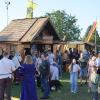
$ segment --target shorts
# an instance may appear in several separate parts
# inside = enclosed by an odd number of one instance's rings
[[[80,77],[86,77],[87,75],[87,68],[81,68],[80,73]]]

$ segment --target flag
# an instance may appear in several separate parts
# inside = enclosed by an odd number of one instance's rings
[[[100,27],[100,21],[98,19],[97,22],[97,27]]]
[[[37,6],[37,4],[32,1],[28,1],[27,6],[27,13],[26,18],[33,18],[33,11]]]
[[[90,30],[86,39],[87,42],[89,42],[93,34],[93,33],[97,27],[97,21],[95,21],[92,26]]]

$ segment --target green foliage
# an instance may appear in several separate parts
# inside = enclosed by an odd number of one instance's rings
[[[77,21],[77,20],[75,16],[72,16],[68,14],[63,10],[62,11],[56,10],[58,11],[54,11],[50,13],[47,13],[46,16],[49,16],[55,27],[58,33],[62,40],[65,36],[65,40],[78,40],[80,35],[81,34],[79,34],[81,30],[77,24],[76,25]]]

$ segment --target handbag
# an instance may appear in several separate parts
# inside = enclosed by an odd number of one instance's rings
[[[14,80],[18,80],[19,81],[23,80],[23,72],[24,68],[22,67],[18,67],[14,72]]]

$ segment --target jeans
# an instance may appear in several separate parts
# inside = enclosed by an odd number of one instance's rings
[[[48,80],[48,78],[41,78],[41,86],[43,90],[44,94],[43,93],[43,97],[48,97],[50,94],[50,88]]]
[[[76,93],[78,88],[77,84],[78,78],[78,72],[71,72],[70,75],[70,82],[71,88],[71,92],[75,92]]]
[[[82,77],[86,77],[87,75],[87,68],[81,68],[80,73],[81,78]]]
[[[62,65],[58,65],[59,75],[61,78],[62,76]]]
[[[93,100],[98,100],[98,92],[93,92],[92,95]]]

